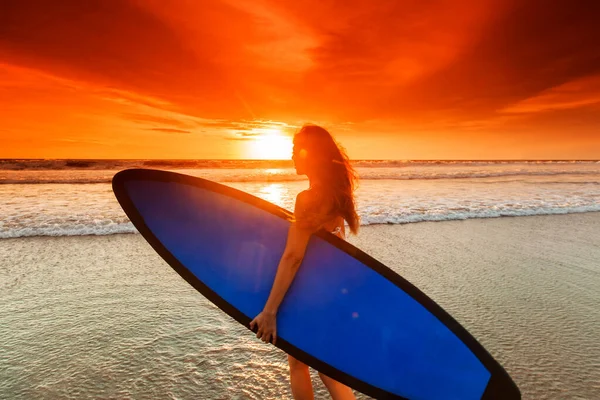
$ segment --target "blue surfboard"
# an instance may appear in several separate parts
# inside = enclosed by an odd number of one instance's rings
[[[277,347],[317,370],[367,395],[382,399],[520,399],[520,392],[505,370],[468,332],[437,304],[401,276],[357,248],[332,234],[322,231],[311,236],[303,262],[277,314],[278,334]],[[203,179],[171,172],[145,169],[132,169],[118,172],[113,179],[113,191],[128,217],[147,241],[185,280],[226,313],[245,326],[261,311],[268,297],[285,243],[292,214],[276,205],[235,189]]]

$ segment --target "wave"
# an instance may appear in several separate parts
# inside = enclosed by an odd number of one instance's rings
[[[570,185],[600,185],[600,181],[572,181],[574,182],[566,181],[532,181],[530,182],[526,182],[524,183],[531,184],[542,184],[547,185],[545,184],[553,185],[551,184]]]
[[[477,172],[460,171],[452,172],[439,171],[430,173],[421,171],[405,172],[398,170],[386,172],[374,170],[360,171],[360,180],[430,180],[453,179],[477,179],[511,177],[560,176],[588,176],[597,175],[600,180],[600,171],[517,171]],[[306,178],[292,173],[273,173],[265,171],[251,174],[241,173],[224,173],[220,169],[210,173],[193,175],[203,178],[224,183],[248,183],[252,182],[263,183],[293,182],[306,180]],[[46,178],[37,176],[33,177],[24,176],[20,177],[0,177],[0,184],[104,184],[111,183],[112,176],[101,175],[103,176],[75,177],[58,177],[54,176]],[[598,181],[574,182],[575,183],[583,183],[598,184]],[[569,183],[571,182],[534,182],[537,183]]]
[[[142,159],[136,160],[111,160],[89,159],[66,159],[56,160],[34,159],[0,159],[0,170],[24,171],[61,170],[117,170],[129,168],[156,168],[179,169],[209,169],[213,168],[224,169],[253,169],[276,168],[291,168],[293,165],[291,160],[146,160]]]
[[[71,179],[67,178],[61,179],[46,179],[26,178],[24,179],[0,179],[0,185],[3,184],[100,184],[111,183],[113,178],[101,178]]]
[[[461,212],[453,212],[442,214],[418,214],[375,216],[366,216],[361,219],[361,225],[381,225],[383,224],[392,225],[423,222],[433,222],[459,220],[474,219],[509,217],[517,217],[543,215],[558,215],[575,213],[596,212],[600,211],[600,204],[593,205],[564,208],[519,209],[498,211],[496,210],[485,210]]]
[[[0,159],[0,170],[24,171],[29,170],[37,171],[42,170],[116,170],[128,168],[144,168],[193,169],[209,169],[213,168],[226,169],[254,169],[277,168],[291,168],[293,165],[291,160],[164,160],[137,159],[133,160],[78,159]],[[498,165],[553,165],[576,164],[600,164],[600,160],[353,160],[352,163],[355,167],[372,168],[392,167],[396,168],[420,166],[475,166]]]
[[[600,160],[357,160],[352,162],[355,167],[400,167],[423,166],[480,166],[503,165],[548,165],[581,164],[600,164]]]
[[[533,209],[513,209],[495,210],[491,209],[472,211],[459,211],[440,214],[407,214],[361,215],[361,226],[380,225],[398,225],[423,222],[435,222],[459,220],[510,217],[534,216],[539,215],[556,215],[591,212],[600,212],[600,204],[563,208],[553,207]],[[53,237],[70,236],[86,236],[95,235],[100,236],[116,234],[135,234],[139,233],[130,221],[125,223],[101,224],[96,223],[88,225],[78,224],[71,225],[65,224],[61,226],[40,226],[0,229],[0,239],[6,239],[26,237],[49,236]]]
[[[84,225],[80,224],[74,225],[52,226],[37,226],[14,228],[4,230],[0,230],[0,239],[4,239],[24,237],[49,236],[53,237],[66,236],[109,235],[114,234],[139,233],[131,222],[109,225],[100,225],[96,224],[90,225]]]

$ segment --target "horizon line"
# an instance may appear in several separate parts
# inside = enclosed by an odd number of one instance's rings
[[[0,161],[65,161],[69,160],[78,161],[162,161],[242,161],[246,162],[251,161],[274,162],[293,161],[290,159],[253,159],[231,158],[16,158],[0,158]],[[470,161],[474,162],[495,161],[582,161],[600,161],[600,159],[350,159],[351,162],[372,161],[405,161],[409,162],[420,161]]]

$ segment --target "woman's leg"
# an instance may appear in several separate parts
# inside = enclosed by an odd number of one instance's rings
[[[355,400],[354,392],[347,386],[331,378],[320,372],[319,371],[319,375],[329,392],[333,400]]]
[[[308,366],[288,354],[288,360],[290,368],[290,378],[292,393],[295,400],[313,400],[314,398],[312,383],[308,367]]]

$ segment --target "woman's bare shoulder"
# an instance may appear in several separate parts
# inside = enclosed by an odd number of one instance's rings
[[[330,214],[332,202],[327,197],[324,193],[313,189],[309,189],[301,192],[297,195],[294,213],[295,219],[298,226],[314,231],[319,229],[332,218]]]
[[[309,190],[305,190],[297,194],[295,204],[294,213],[297,218],[303,216],[308,212],[313,209],[314,205],[314,196]]]
[[[312,188],[299,192],[296,198],[295,210],[302,212],[327,213],[331,208],[333,204],[333,197],[329,195],[326,191]]]

